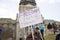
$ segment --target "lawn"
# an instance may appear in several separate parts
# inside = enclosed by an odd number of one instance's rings
[[[55,35],[51,34],[48,35],[44,37],[45,39],[46,40],[55,40]]]

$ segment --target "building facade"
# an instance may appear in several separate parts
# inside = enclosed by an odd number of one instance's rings
[[[13,40],[15,40],[16,36],[15,37],[16,33],[15,35],[16,31],[16,20],[13,20],[9,18],[0,18],[0,29],[2,30],[1,33],[1,40],[6,40],[11,37]]]

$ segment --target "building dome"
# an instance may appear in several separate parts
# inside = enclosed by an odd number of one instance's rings
[[[21,0],[19,4],[20,5],[28,5],[26,4],[36,5],[36,4],[35,0]]]

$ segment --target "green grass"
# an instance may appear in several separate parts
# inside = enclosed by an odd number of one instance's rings
[[[55,40],[55,35],[51,34],[48,35],[44,37],[45,39],[46,40]]]

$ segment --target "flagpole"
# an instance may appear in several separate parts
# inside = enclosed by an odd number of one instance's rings
[[[33,40],[34,40],[34,34],[32,26],[31,27],[32,36]]]
[[[24,40],[26,40],[26,36],[25,27],[24,30]]]

